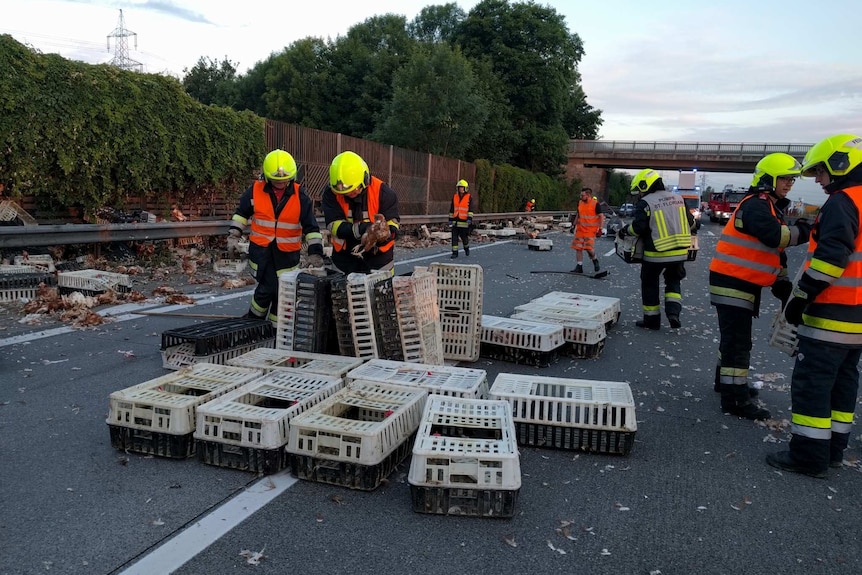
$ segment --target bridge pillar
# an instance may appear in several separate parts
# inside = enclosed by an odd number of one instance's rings
[[[585,167],[583,163],[578,163],[570,158],[566,166],[565,173],[566,180],[569,184],[575,179],[579,179],[582,183],[582,187],[591,187],[599,200],[608,201],[607,185],[608,181],[608,173],[607,169],[598,167]]]

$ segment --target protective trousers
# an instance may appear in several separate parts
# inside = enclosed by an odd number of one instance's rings
[[[792,417],[790,449],[791,458],[797,463],[817,469],[825,469],[829,462],[840,462],[849,440],[852,421],[857,398],[859,373],[858,366],[862,349],[834,344],[801,336],[791,382]]]
[[[664,274],[665,294],[665,315],[679,317],[682,308],[681,301],[681,280],[686,276],[684,262],[670,262],[666,263],[648,262],[642,262],[640,275],[642,296],[642,304],[644,320],[649,322],[651,316],[657,318],[650,321],[660,322],[661,308],[660,277]]]
[[[719,356],[715,383],[722,392],[722,403],[732,404],[735,399],[748,400],[748,387],[750,360],[752,345],[752,330],[753,316],[751,311],[737,306],[721,305],[716,305],[720,333]],[[731,396],[725,399],[725,395]]]
[[[249,262],[252,275],[258,282],[253,295],[249,311],[250,315],[260,318],[267,318],[274,322],[278,320],[278,299],[279,283],[278,276],[282,273],[296,269],[299,262],[299,252],[281,252],[273,243],[266,247],[253,244],[249,245]]]
[[[470,231],[469,227],[464,227],[456,225],[451,228],[451,244],[453,253],[457,254],[459,247],[459,239],[463,246],[466,254],[469,255],[469,239]]]

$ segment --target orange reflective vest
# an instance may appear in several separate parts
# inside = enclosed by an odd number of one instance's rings
[[[756,238],[737,229],[735,224],[737,212],[742,209],[745,202],[757,196],[748,194],[739,204],[723,230],[716,248],[716,253],[710,264],[709,270],[746,281],[761,286],[772,286],[781,271],[780,255],[784,248],[772,248],[765,245]],[[783,224],[777,213],[773,202],[769,201],[770,211],[779,223]]]
[[[455,220],[466,222],[469,216],[470,193],[466,193],[461,196],[460,194],[456,193],[453,198],[454,211],[449,216]]]
[[[587,236],[594,237],[599,227],[600,221],[600,216],[596,214],[598,202],[594,199],[590,198],[587,202],[579,201],[578,208],[578,214],[575,235],[580,237]]]
[[[367,210],[363,212],[362,218],[361,222],[370,223],[379,210],[379,198],[382,181],[377,178],[372,176],[370,182],[365,191],[367,204]],[[352,209],[350,203],[345,199],[344,195],[336,194],[336,199],[345,215],[346,221],[352,224],[353,220]],[[333,235],[331,239],[334,251],[339,252],[346,249],[346,241]],[[395,245],[394,239],[377,247],[380,252],[385,252],[391,250]]]
[[[265,181],[256,181],[253,187],[252,198],[254,213],[250,223],[250,231],[249,240],[257,245],[264,247],[275,241],[279,250],[286,252],[292,252],[301,250],[302,234],[302,226],[299,220],[301,212],[299,192],[299,184],[293,182],[293,191],[276,219],[270,194],[265,191]]]

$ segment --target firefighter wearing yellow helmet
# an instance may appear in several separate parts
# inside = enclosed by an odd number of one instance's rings
[[[335,156],[330,165],[328,183],[321,192],[321,203],[327,228],[330,233],[333,247],[332,262],[343,273],[368,273],[374,270],[394,270],[394,244],[399,231],[399,216],[398,199],[394,190],[379,178],[372,176],[366,163],[356,152],[346,151]]]
[[[721,393],[722,412],[753,420],[768,419],[770,412],[751,401],[758,392],[749,385],[749,369],[751,358],[753,318],[759,315],[762,288],[770,287],[773,294],[784,304],[790,296],[792,286],[788,276],[786,247],[807,243],[811,227],[804,219],[791,226],[785,220],[784,213],[790,202],[787,196],[801,171],[801,164],[787,153],[773,153],[764,157],[757,163],[747,195],[743,198],[725,226],[718,242],[715,255],[710,264],[709,287],[711,304],[716,307],[720,336],[718,363],[715,370],[714,390]]]
[[[313,203],[302,185],[296,182],[297,165],[292,155],[283,150],[277,149],[268,153],[263,162],[261,178],[243,192],[229,226],[228,248],[232,248],[249,225],[249,241],[248,260],[251,271],[258,283],[253,295],[247,317],[266,318],[277,322],[278,276],[300,266],[302,239],[307,243],[307,265],[320,268],[324,265],[322,236],[313,209]]]
[[[620,240],[628,235],[638,236],[643,243],[643,258],[640,276],[641,282],[643,318],[636,321],[635,326],[653,330],[660,330],[661,320],[661,306],[660,277],[664,276],[664,310],[671,328],[681,328],[680,314],[682,310],[681,280],[685,277],[684,263],[687,259],[694,222],[694,218],[686,207],[681,196],[666,190],[660,175],[657,171],[648,168],[640,171],[632,180],[631,189],[632,194],[640,194],[641,198],[635,206],[634,219],[630,225],[622,228],[618,233]]]
[[[850,436],[858,390],[858,365],[862,351],[862,227],[859,222],[862,211],[862,137],[850,134],[838,134],[826,138],[812,147],[802,160],[801,175],[814,178],[828,196],[813,224],[804,271],[785,309],[787,322],[798,326],[799,347],[791,381],[791,438],[788,450],[767,455],[767,462],[778,469],[824,478],[830,467],[840,468]]]
[[[459,247],[459,241],[463,245],[465,256],[470,256],[469,237],[473,227],[474,205],[474,198],[469,192],[469,186],[466,180],[461,179],[456,184],[456,191],[450,204],[449,217],[448,222],[450,227],[452,252],[450,258],[454,259],[458,257]]]

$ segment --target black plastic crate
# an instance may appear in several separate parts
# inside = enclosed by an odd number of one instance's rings
[[[327,270],[327,276],[324,277],[306,273],[298,273],[296,283],[293,346],[293,350],[313,353],[329,353],[330,341],[329,334],[333,317],[332,283],[344,277],[343,273]]]
[[[53,286],[57,283],[55,274],[47,272],[29,272],[25,273],[0,274],[0,289],[15,289],[37,287],[41,282],[48,286]]]
[[[486,490],[462,488],[417,486],[411,485],[411,491],[412,507],[414,512],[431,514],[481,517],[510,518],[514,516],[519,490]]]
[[[206,356],[238,347],[255,343],[275,337],[275,329],[269,320],[253,318],[226,318],[184,327],[163,332],[161,343],[162,351],[184,343],[194,343],[194,356]]]
[[[156,432],[121,426],[109,425],[111,446],[119,450],[177,459],[185,459],[195,454],[195,442],[192,433],[178,435]]]
[[[339,355],[350,357],[356,357],[356,352],[350,320],[349,305],[347,293],[347,284],[346,275],[336,279],[331,282],[331,295],[333,318],[337,334],[337,340]]]
[[[377,337],[378,356],[382,359],[397,361],[404,361],[404,356],[401,341],[401,337],[392,282],[392,277],[374,284],[372,292],[372,307],[374,326]]]
[[[196,440],[196,451],[198,460],[206,464],[239,470],[265,474],[271,474],[287,468],[289,462],[287,453],[283,447],[275,449],[258,449],[212,441]]]
[[[501,361],[512,363],[544,368],[549,366],[558,360],[559,356],[557,350],[545,351],[533,350],[491,343],[480,342],[480,356]]]
[[[608,454],[627,455],[632,449],[634,442],[635,432],[627,432],[611,430],[591,429],[522,422],[515,421],[517,443],[521,445]]]
[[[403,442],[388,456],[377,465],[366,465],[344,461],[330,460],[292,453],[289,456],[291,473],[300,479],[337,485],[358,490],[370,491],[377,488],[411,452],[415,437],[415,432],[409,439]]]

